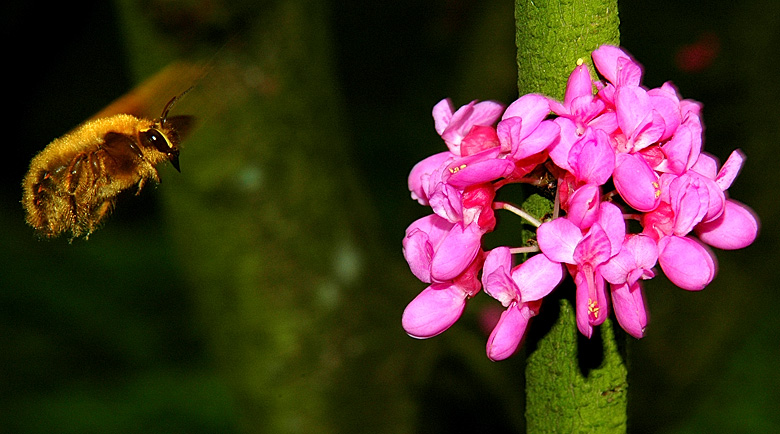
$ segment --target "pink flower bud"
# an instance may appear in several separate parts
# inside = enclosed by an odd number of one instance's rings
[[[495,361],[503,360],[514,354],[522,340],[525,334],[530,319],[538,313],[541,302],[512,304],[507,310],[503,312],[497,324],[494,328],[488,340],[486,348],[488,359]]]
[[[712,221],[700,224],[695,228],[695,232],[700,239],[705,243],[709,245],[720,249],[729,250],[740,249],[749,246],[756,239],[759,229],[759,224],[758,219],[754,212],[747,206],[739,202],[732,199],[727,199],[725,203],[724,211],[721,216]]]
[[[587,184],[577,189],[570,197],[566,205],[567,215],[567,219],[580,228],[585,229],[589,228],[597,219],[599,209],[601,192],[598,186],[594,184]]]
[[[693,291],[701,290],[711,282],[717,271],[717,267],[714,255],[698,241],[690,237],[668,236],[659,240],[659,264],[670,281],[680,288]]]
[[[433,284],[421,292],[404,310],[402,318],[402,326],[409,335],[416,338],[427,338],[435,336],[446,330],[458,320],[465,308],[468,294],[456,285],[451,283],[445,284]]]
[[[619,285],[611,285],[611,292],[613,307],[618,322],[624,330],[636,338],[643,338],[648,321],[646,308],[642,288],[638,281],[632,285],[626,283]]]
[[[639,211],[646,212],[655,209],[658,205],[661,192],[659,186],[658,177],[641,156],[637,154],[618,154],[616,160],[616,167],[613,176],[613,180],[617,190],[621,196],[630,206]]]

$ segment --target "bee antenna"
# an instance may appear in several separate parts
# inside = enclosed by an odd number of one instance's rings
[[[164,125],[170,110],[173,107],[174,103],[181,99],[184,95],[188,93],[195,86],[191,86],[180,94],[172,98],[165,106],[160,117],[160,125]]]

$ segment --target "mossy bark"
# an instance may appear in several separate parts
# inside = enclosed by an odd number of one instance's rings
[[[619,44],[619,20],[616,0],[516,0],[515,5],[516,38],[518,69],[518,87],[521,94],[536,92],[562,99],[567,80],[578,59],[583,59],[586,63],[591,64],[590,52],[603,44]]]
[[[532,323],[526,348],[528,353],[526,372],[526,420],[528,433],[625,432],[627,424],[627,368],[623,334],[611,319],[596,329],[590,341],[578,334],[573,298],[559,295],[557,299],[546,300],[541,313]],[[560,1],[536,0],[516,0],[515,8],[519,94],[536,92],[562,99],[568,77],[579,59],[591,64],[590,52],[602,44],[619,44],[617,2],[613,0]],[[574,293],[573,288],[562,287],[557,290],[558,294]]]

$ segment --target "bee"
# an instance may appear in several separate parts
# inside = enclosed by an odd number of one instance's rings
[[[179,147],[181,140],[194,122],[191,116],[168,116],[170,109],[187,91],[168,101],[158,119],[149,119],[126,114],[120,114],[89,120],[65,135],[54,140],[31,160],[30,167],[23,181],[22,204],[26,211],[26,221],[41,237],[52,238],[68,232],[71,240],[82,236],[86,238],[97,229],[113,209],[119,193],[135,187],[137,196],[148,181],[161,182],[156,166],[167,161],[179,172]]]

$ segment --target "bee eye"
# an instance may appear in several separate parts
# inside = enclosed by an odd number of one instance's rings
[[[167,153],[171,151],[171,145],[163,134],[158,130],[154,128],[149,129],[149,130],[142,132],[141,136],[144,143],[147,147],[153,147],[161,152]]]

